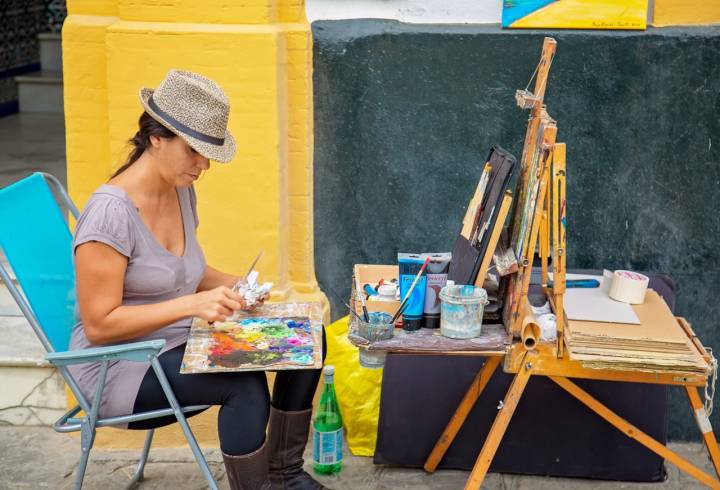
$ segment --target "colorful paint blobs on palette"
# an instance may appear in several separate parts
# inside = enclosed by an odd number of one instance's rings
[[[310,320],[306,318],[292,317],[294,318],[251,318],[233,322],[220,323],[215,327],[218,331],[212,331],[208,354],[210,365],[228,368],[243,366],[248,364],[270,366],[280,361],[284,361],[311,366],[313,360],[312,356],[313,344]]]
[[[272,370],[320,368],[322,364],[322,310],[313,303],[301,304],[268,305],[252,313],[244,313],[236,320],[215,323],[212,326],[197,318],[194,322],[187,344],[180,373],[194,373],[227,371]]]

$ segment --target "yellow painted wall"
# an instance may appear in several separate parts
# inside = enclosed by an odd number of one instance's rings
[[[720,1],[714,0],[654,0],[653,21],[653,25],[659,27],[677,25],[697,25],[720,24]]]
[[[238,154],[229,165],[214,163],[197,185],[200,219],[199,238],[210,265],[241,275],[260,249],[265,252],[257,267],[263,279],[276,283],[272,300],[323,301],[329,318],[329,306],[315,279],[313,251],[312,126],[312,39],[302,0],[247,0],[240,2],[218,0],[68,0],[68,16],[63,28],[63,46],[68,184],[73,199],[82,207],[92,192],[122,164],[128,153],[127,141],[135,132],[142,109],[137,97],[140,87],[155,87],[171,67],[195,71],[214,79],[223,87],[231,102],[229,128],[237,140]],[[141,447],[143,433],[102,429],[95,445],[120,448]],[[217,446],[215,410],[193,418],[191,424],[202,442]],[[174,427],[157,432],[158,445],[184,445],[181,432]]]

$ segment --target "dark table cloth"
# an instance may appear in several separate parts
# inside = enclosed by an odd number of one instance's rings
[[[530,379],[490,468],[493,472],[635,481],[662,481],[665,477],[663,459],[624,435],[547,378],[538,376]],[[421,468],[478,371],[486,359],[482,357],[396,354],[391,352],[387,358],[383,379],[375,463]],[[667,427],[666,413],[667,387],[661,385],[587,380],[575,380],[577,384],[618,414],[661,443],[666,443]],[[499,402],[503,399],[513,377],[498,368],[438,467],[471,470],[495,418]],[[651,288],[657,291],[674,310],[674,285],[667,276],[649,274]]]

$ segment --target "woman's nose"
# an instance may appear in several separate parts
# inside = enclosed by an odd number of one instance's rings
[[[198,154],[197,165],[200,169],[205,170],[209,169],[210,165],[209,159]]]

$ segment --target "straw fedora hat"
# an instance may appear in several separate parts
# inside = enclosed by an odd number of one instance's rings
[[[235,139],[227,129],[230,108],[228,98],[214,81],[195,73],[178,70],[170,70],[157,89],[144,88],[140,89],[140,100],[144,108],[154,119],[187,142],[189,146],[208,159],[224,163],[231,161],[236,151]]]

